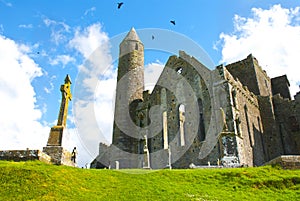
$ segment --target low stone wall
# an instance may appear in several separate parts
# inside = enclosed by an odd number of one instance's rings
[[[281,165],[284,169],[300,169],[300,155],[282,155],[264,164],[267,165],[273,165],[277,164]]]
[[[0,151],[0,160],[13,161],[18,162],[23,161],[38,160],[44,162],[48,164],[63,165],[77,167],[76,163],[72,162],[71,159],[71,153],[62,147],[60,146],[48,146],[50,147],[45,147],[44,146],[43,151],[37,150],[28,150],[30,149],[24,150],[4,150]]]
[[[46,163],[50,164],[51,162],[51,157],[39,150],[32,150],[26,149],[28,150],[4,150],[0,151],[0,160],[14,161],[18,162],[20,161],[39,160]]]

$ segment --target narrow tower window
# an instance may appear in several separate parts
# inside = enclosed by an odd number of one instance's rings
[[[181,104],[179,107],[179,120],[180,136],[180,144],[181,146],[185,146],[185,131],[184,127],[185,119],[185,106]]]

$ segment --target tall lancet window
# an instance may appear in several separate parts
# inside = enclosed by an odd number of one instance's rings
[[[250,129],[250,124],[248,114],[248,109],[246,105],[244,107],[245,116],[247,125],[247,129],[249,138],[250,146],[253,147],[254,145],[254,141],[253,136]]]
[[[182,103],[179,107],[179,128],[180,136],[179,134],[180,138],[180,146],[185,146],[185,131],[184,127],[185,119],[185,107]]]
[[[167,122],[167,111],[164,111],[163,114],[163,145],[164,149],[168,149],[168,137]]]
[[[200,97],[198,100],[199,116],[199,120],[198,135],[200,141],[204,141],[205,139],[205,129],[204,122],[203,107],[202,99]]]
[[[166,106],[167,104],[167,97],[166,90],[167,89],[163,88],[161,90],[161,105],[165,111],[163,113],[163,123],[162,121],[163,125],[163,147],[164,149],[168,149],[168,133],[167,116],[167,110],[166,112],[167,108]]]

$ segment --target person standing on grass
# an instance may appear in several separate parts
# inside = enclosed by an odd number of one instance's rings
[[[76,159],[77,153],[76,147],[74,147],[72,152],[71,155],[71,162],[72,160],[75,164],[76,163]]]

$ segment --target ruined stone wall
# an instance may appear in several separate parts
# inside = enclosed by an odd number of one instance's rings
[[[277,128],[274,111],[274,107],[272,99],[273,98],[268,96],[262,97],[264,96],[258,96],[258,99],[261,116],[261,120],[263,129],[263,139],[265,146],[266,157],[266,161],[273,159],[278,156],[283,154],[283,148],[280,136]]]
[[[255,57],[251,57],[253,58],[253,64],[254,66],[257,79],[258,87],[260,92],[259,95],[264,96],[271,96],[272,94],[271,80],[269,76],[267,75],[266,71],[262,69],[262,68],[259,64],[256,58]]]
[[[175,168],[188,168],[191,163],[198,165],[205,164],[209,161],[216,164],[219,157],[219,149],[218,144],[208,157],[202,160],[199,160],[199,154],[202,143],[205,139],[205,134],[209,125],[211,113],[211,102],[207,87],[197,71],[196,71],[192,65],[180,57],[175,56],[171,56],[168,61],[165,68],[160,77],[148,101],[144,103],[150,106],[160,105],[163,109],[157,118],[163,123],[163,112],[166,112],[167,122],[161,124],[161,131],[148,140],[151,159],[150,163],[152,168],[155,168],[160,164],[168,165],[168,147],[165,147],[164,142],[164,126],[167,130],[168,137],[167,140],[171,148],[172,160],[172,166]],[[185,118],[183,131],[184,135],[184,145],[181,140],[180,127],[180,115],[179,108],[183,106],[185,107],[184,118]],[[196,99],[197,114],[197,118],[192,116],[191,108]],[[159,158],[155,158],[155,152],[159,152],[161,153]],[[186,85],[189,85],[192,91],[186,90]],[[178,74],[175,79],[172,75],[172,72]],[[192,124],[196,119],[197,125]],[[164,83],[168,80],[168,84]],[[169,87],[161,87],[167,85]]]
[[[245,165],[252,166],[262,165],[265,161],[264,154],[265,156],[265,151],[263,139],[263,132],[261,122],[261,116],[258,101],[256,95],[249,91],[247,87],[242,85],[242,84],[239,80],[235,80],[233,76],[226,70],[225,72],[226,78],[228,81],[230,90],[229,94],[231,98],[232,112],[232,118],[230,130],[232,126],[236,137],[237,143],[237,147],[239,154],[240,163]]]
[[[246,59],[230,64],[225,67],[222,65],[211,71],[194,58],[180,51],[178,56],[170,57],[151,94],[144,91],[144,47],[133,28],[120,44],[120,55],[118,67],[117,88],[115,106],[115,120],[113,130],[113,146],[100,146],[98,158],[102,158],[105,164],[100,165],[123,168],[136,168],[143,167],[143,157],[145,142],[144,135],[147,137],[151,168],[164,168],[168,166],[171,152],[173,168],[186,168],[192,163],[196,165],[203,165],[208,163],[215,164],[222,158],[226,158],[230,161],[251,166],[261,165],[265,162],[285,152],[292,153],[284,148],[293,140],[299,140],[299,134],[294,134],[288,139],[286,134],[282,135],[286,123],[293,118],[293,126],[297,127],[300,117],[296,115],[292,117],[283,117],[284,108],[292,109],[295,105],[277,100],[273,105],[271,81],[267,74],[260,66],[257,60],[250,54]],[[280,84],[273,83],[275,91],[284,91]],[[295,143],[294,147],[288,147],[292,150],[298,150],[299,144]],[[278,106],[274,113],[274,105]],[[96,160],[92,164],[99,165]],[[179,108],[184,108],[181,112]]]
[[[289,87],[290,85],[286,75],[282,75],[271,79],[272,89],[272,94],[274,95],[279,94],[284,98],[291,99],[290,90],[289,92]]]
[[[243,85],[248,87],[249,91],[253,92],[256,95],[268,96],[272,94],[271,91],[271,82],[265,71],[260,67],[257,60],[250,54],[246,59],[230,64],[226,66],[227,69],[237,81],[237,78]]]
[[[250,91],[252,91],[254,94],[259,95],[260,94],[255,71],[253,63],[252,55],[249,55],[246,59],[232,63],[228,65],[226,65],[226,68],[234,78],[236,80],[240,80],[240,81],[243,85],[248,87]]]
[[[280,140],[282,144],[283,154],[288,155],[300,154],[300,101],[298,100],[293,100],[285,99],[278,94],[277,95],[273,97],[274,109],[276,120],[277,125],[276,125],[279,132]]]
[[[51,162],[51,157],[39,150],[32,150],[26,149],[28,150],[6,150],[0,151],[0,160],[15,161],[17,162],[22,161],[39,160],[46,163],[50,164]]]
[[[298,91],[294,97],[294,99],[298,102],[300,102],[300,90],[299,93]]]
[[[62,147],[60,146],[46,146],[48,147],[43,147],[43,152],[44,152],[51,157],[51,163],[57,165],[62,165],[71,166],[75,167],[77,165],[71,161],[71,152],[70,152]]]
[[[90,168],[102,169],[103,168],[109,168],[111,161],[110,146],[100,142],[99,145],[99,154],[90,164]]]
[[[283,169],[300,169],[300,156],[294,155],[287,155],[283,156],[280,156],[266,163],[265,165],[274,165],[278,164],[278,165],[282,166]]]

